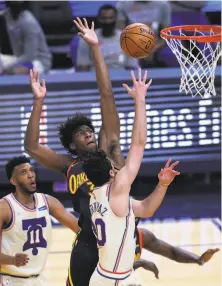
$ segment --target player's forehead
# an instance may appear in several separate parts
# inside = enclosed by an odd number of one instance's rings
[[[79,126],[76,130],[75,133],[77,133],[81,131],[93,131],[92,128],[88,127],[90,126],[84,125]]]
[[[29,170],[33,168],[31,164],[29,163],[23,163],[19,165],[18,165],[14,168],[14,172],[17,173],[18,173],[24,170]]]

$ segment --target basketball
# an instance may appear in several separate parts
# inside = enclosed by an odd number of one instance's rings
[[[151,28],[144,24],[140,23],[135,23],[127,26],[122,32],[120,38],[120,44],[121,48],[126,55],[130,57],[133,57],[139,59],[145,58],[147,56],[152,52],[155,47],[156,41],[154,33]]]

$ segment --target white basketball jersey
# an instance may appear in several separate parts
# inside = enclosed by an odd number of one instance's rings
[[[44,194],[38,193],[34,193],[35,205],[35,209],[30,209],[26,207],[16,199],[14,195],[10,194],[4,198],[9,204],[12,214],[12,220],[9,226],[2,230],[1,252],[6,255],[14,256],[17,253],[23,253],[28,255],[29,259],[28,263],[25,266],[19,267],[12,265],[0,265],[0,273],[18,276],[27,276],[40,274],[45,265],[51,244],[52,229],[51,222],[47,200]]]
[[[90,210],[92,217],[92,222],[94,234],[96,235],[99,252],[99,261],[97,268],[98,273],[104,277],[112,279],[126,279],[131,274],[133,267],[136,246],[134,237],[135,231],[135,218],[130,200],[129,201],[129,214],[125,217],[119,217],[114,214],[109,204],[110,190],[110,184],[106,184],[99,188],[95,188],[90,199]]]

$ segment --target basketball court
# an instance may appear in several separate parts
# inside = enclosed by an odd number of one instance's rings
[[[218,218],[205,218],[196,220],[190,219],[182,219],[178,220],[172,219],[157,219],[150,222],[148,221],[140,223],[140,226],[151,230],[157,237],[166,241],[174,245],[181,246],[187,250],[197,254],[201,254],[209,248],[214,248],[221,247],[221,220]],[[142,285],[161,286],[185,286],[189,285],[194,286],[217,286],[221,285],[220,281],[221,277],[221,253],[216,253],[212,260],[203,266],[192,264],[180,264],[160,256],[144,251],[142,257],[155,263],[159,270],[159,281],[155,278],[153,273],[138,269],[138,272],[144,284]],[[49,281],[50,285],[57,286],[65,285],[70,256],[71,245],[74,238],[73,233],[68,229],[59,226],[53,228],[53,244],[45,270],[45,274]]]

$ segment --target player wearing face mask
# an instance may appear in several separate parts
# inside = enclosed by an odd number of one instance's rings
[[[106,4],[101,6],[98,13],[97,22],[100,28],[96,29],[96,33],[99,40],[99,45],[104,58],[108,69],[132,69],[136,68],[138,64],[136,59],[127,57],[122,51],[119,42],[121,32],[122,31],[116,28],[117,16],[117,12],[116,8],[110,5]],[[76,65],[78,71],[90,71],[93,67],[93,62],[89,46],[81,39],[80,39],[77,50],[77,54]],[[72,41],[75,42],[75,39]],[[73,52],[74,55],[74,49]]]

